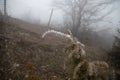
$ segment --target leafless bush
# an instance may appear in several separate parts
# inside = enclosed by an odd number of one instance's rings
[[[85,57],[86,56],[84,48],[85,47],[84,44],[83,44],[74,37],[73,36],[70,30],[69,33],[70,34],[64,34],[64,33],[52,30],[49,30],[45,32],[42,36],[44,38],[47,34],[54,33],[65,37],[70,39],[71,42],[64,48],[64,53],[69,55],[65,58],[64,65],[64,69],[67,73],[68,79],[81,80],[110,80],[109,76],[110,74],[110,69],[108,63],[107,63],[104,61],[91,61],[85,60],[84,56]]]
[[[68,61],[66,68],[68,73],[72,79],[79,80],[99,80],[97,79],[104,80],[109,80],[109,73],[110,75],[109,71],[109,67],[108,63],[107,63],[104,61],[91,61],[91,62],[84,59],[85,54],[83,53],[85,53],[84,49],[81,45],[77,43],[78,41],[76,38],[71,35],[72,39],[70,44],[66,47],[65,46],[65,50],[64,52],[68,54],[69,54],[68,57],[69,58],[65,60]]]

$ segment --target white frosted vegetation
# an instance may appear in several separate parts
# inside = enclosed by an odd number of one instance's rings
[[[86,54],[84,49],[82,49],[86,46],[84,44],[77,40],[77,38],[73,37],[71,32],[72,31],[68,30],[69,34],[67,34],[57,31],[53,30],[49,30],[45,32],[44,32],[42,36],[42,38],[43,38],[49,34],[53,33],[59,36],[61,36],[67,38],[71,40],[71,42],[77,44],[80,48],[81,46],[80,50],[81,48],[81,55],[85,55]],[[71,53],[70,53],[69,57],[73,55],[71,54],[75,52],[74,51]],[[77,49],[77,48],[76,47],[76,49]]]
[[[88,75],[84,76],[87,78],[89,75],[89,77],[93,76],[97,78],[98,77],[105,77],[103,78],[107,77],[106,78],[109,76],[107,75],[109,71],[109,66],[106,62],[102,61],[95,61],[89,62],[88,60],[87,65],[88,63],[87,67],[86,71],[87,69],[86,74]],[[85,64],[85,61],[83,61],[79,63],[75,68],[73,74],[73,79],[77,79],[77,78],[79,74],[76,74],[80,71],[81,67]],[[82,73],[82,72],[81,71],[81,73]],[[82,76],[81,75],[81,77],[82,77]],[[106,80],[106,79],[105,79],[105,80]]]
[[[86,46],[79,41],[78,40],[77,38],[73,37],[73,36],[70,30],[69,31],[68,30],[69,34],[67,34],[57,31],[53,30],[49,30],[45,32],[42,36],[43,39],[46,35],[47,35],[51,33],[53,33],[59,36],[62,36],[66,38],[70,39],[70,44],[68,44],[64,49],[64,53],[66,54],[67,52],[68,56],[65,59],[63,66],[64,70],[66,70],[69,75],[70,76],[72,76],[68,79],[72,78],[70,79],[81,80],[79,79],[86,80],[90,80],[87,78],[90,78],[92,80],[99,80],[97,79],[103,80],[104,77],[104,80],[109,80],[108,77],[109,67],[108,63],[107,63],[104,61],[91,61],[91,62],[84,59],[84,55],[85,57],[86,55],[84,47]],[[77,64],[76,62],[77,59]]]
[[[53,30],[49,30],[45,32],[44,32],[42,36],[42,38],[43,38],[49,34],[53,33],[59,36],[60,34],[60,36],[65,37],[71,40],[72,42],[73,40],[72,34],[69,30],[70,35],[68,34],[63,33],[58,31]],[[77,43],[84,47],[86,45],[83,44],[79,41],[77,41]]]
[[[72,40],[70,35],[57,31],[53,30],[49,30],[45,32],[42,36],[43,39],[47,34],[53,33],[57,35],[63,36]]]

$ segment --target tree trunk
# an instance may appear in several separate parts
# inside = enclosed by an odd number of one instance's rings
[[[74,25],[72,29],[72,32],[74,36],[78,37],[79,36],[78,31],[79,33],[79,29],[81,26],[81,16],[80,16],[77,21]]]
[[[79,28],[76,24],[74,27],[73,25],[72,31],[73,35],[77,37],[78,37],[78,33],[79,29],[78,31]]]
[[[4,0],[4,14],[6,17],[7,13],[7,9],[6,4],[6,0]]]

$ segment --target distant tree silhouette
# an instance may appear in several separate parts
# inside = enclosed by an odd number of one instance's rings
[[[71,26],[71,30],[73,34],[73,35],[78,37],[79,36],[78,33],[80,28],[83,27],[89,26],[94,23],[96,23],[102,20],[108,15],[111,13],[111,10],[105,13],[106,14],[101,14],[101,12],[105,10],[108,6],[110,4],[114,2],[113,0],[96,0],[98,1],[94,0],[58,0],[54,2],[55,7],[56,7],[61,10],[65,13],[65,25]]]
[[[6,17],[7,13],[7,0],[4,0],[4,14]]]

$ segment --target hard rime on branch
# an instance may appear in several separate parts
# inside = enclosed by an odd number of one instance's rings
[[[77,39],[73,39],[67,47],[65,47],[65,49],[64,53],[69,54],[67,59],[66,60],[65,64],[66,66],[65,65],[66,72],[70,75],[68,75],[71,79],[78,80],[99,80],[97,79],[104,80],[109,80],[109,73],[110,75],[109,71],[109,67],[108,63],[107,63],[104,61],[90,61],[92,62],[85,60],[84,56],[86,55],[83,55],[83,51],[81,51],[85,48],[80,47],[82,46],[77,43]]]
[[[85,60],[84,56],[85,58],[86,54],[84,49],[85,45],[83,44],[79,41],[78,41],[76,37],[73,37],[73,36],[70,30],[68,30],[69,34],[67,34],[57,31],[53,30],[49,30],[45,32],[42,36],[43,39],[47,34],[54,33],[58,35],[63,36],[69,39],[70,39],[70,43],[64,48],[64,53],[69,55],[65,58],[64,62],[63,66],[64,65],[63,67],[67,74],[67,78],[71,80],[114,80],[113,77],[114,72],[113,70],[111,74],[110,71],[110,69],[108,63],[107,63],[104,61],[90,61],[92,62]]]
[[[57,35],[62,36],[71,40],[72,42],[73,40],[74,39],[78,39],[76,38],[72,38],[72,34],[70,30],[68,30],[69,34],[67,34],[57,31],[53,30],[49,30],[45,32],[44,32],[42,36],[42,38],[43,38],[49,34],[53,33]],[[83,44],[79,41],[76,42],[82,46],[86,46]]]

